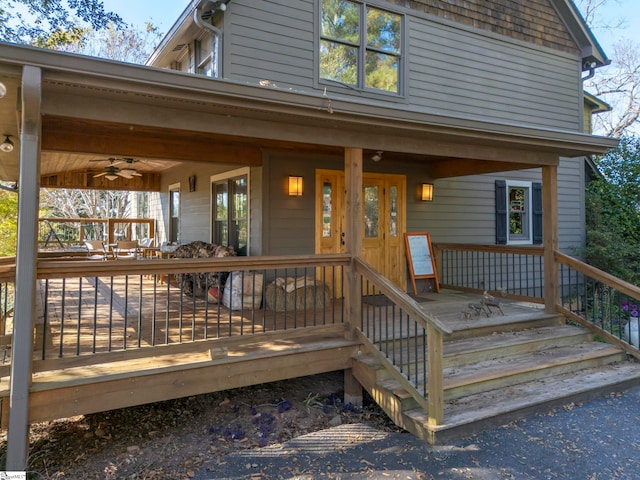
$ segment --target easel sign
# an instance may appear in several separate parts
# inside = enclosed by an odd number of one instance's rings
[[[433,252],[429,233],[404,233],[405,241],[406,251],[414,293],[417,294],[416,279],[434,279],[435,292],[439,292],[439,284],[432,252]]]

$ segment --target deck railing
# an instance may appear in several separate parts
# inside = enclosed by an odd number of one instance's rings
[[[10,342],[13,326],[14,299],[15,289],[15,257],[2,257],[0,260],[0,366],[7,361],[8,353],[6,348]]]
[[[434,316],[426,311],[412,298],[361,260],[354,259],[357,287],[357,294],[361,299],[359,306],[361,320],[359,329],[378,353],[388,360],[395,368],[399,374],[398,378],[407,382],[422,395],[416,399],[428,413],[430,423],[436,425],[444,422],[443,370],[443,336],[451,334],[451,330]]]
[[[434,254],[441,287],[481,293],[487,291],[517,299],[541,303],[544,291],[543,247],[462,244],[434,243]]]
[[[119,240],[136,240],[146,237],[153,238],[155,234],[155,220],[146,218],[39,218],[38,229],[38,248],[43,249],[65,249],[84,246],[84,240],[101,240],[113,244]]]
[[[348,264],[349,256],[339,255],[303,257],[230,257],[210,259],[133,260],[113,261],[38,261],[39,298],[36,349],[38,359],[48,359],[127,350],[273,331],[341,323],[345,320],[342,301],[333,295],[334,288],[342,284],[342,268]]]
[[[587,326],[608,341],[619,344],[631,354],[640,359],[640,342],[639,338],[640,326],[640,288],[619,279],[607,273],[560,252],[555,252],[555,258],[559,265],[560,312],[572,320]]]

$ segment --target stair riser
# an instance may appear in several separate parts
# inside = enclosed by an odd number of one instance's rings
[[[446,337],[445,341],[452,341],[469,338],[475,338],[496,333],[515,331],[525,329],[537,328],[564,325],[567,323],[563,316],[556,316],[540,319],[516,321],[499,325],[480,326],[474,329],[471,323],[475,320],[469,320],[471,328],[463,330],[456,330],[450,335]]]
[[[576,345],[589,341],[592,336],[588,333],[583,333],[574,335],[545,339],[507,346],[500,347],[450,356],[445,355],[443,359],[444,367],[447,368],[468,365],[488,360],[502,358],[522,354],[542,351],[548,348]]]
[[[445,346],[447,342],[469,338],[475,338],[496,333],[500,333],[516,331],[524,329],[529,329],[558,326],[567,324],[562,317],[549,317],[549,318],[530,320],[522,320],[515,322],[502,325],[495,325],[484,327],[473,328],[461,331],[455,331],[449,336],[445,337]],[[409,335],[404,333],[401,338],[387,340],[375,343],[376,347],[380,350],[390,355],[398,355],[409,348],[413,351],[423,351],[424,344],[427,338],[421,334],[415,335]]]
[[[558,374],[576,372],[583,369],[624,361],[625,357],[624,353],[609,355],[566,363],[550,367],[523,372],[505,377],[499,377],[476,383],[463,385],[452,388],[447,388],[445,378],[445,390],[444,395],[445,401],[451,401],[466,396],[489,391],[498,388],[506,387],[530,381],[551,377]]]
[[[489,348],[452,355],[444,354],[443,361],[444,368],[450,368],[474,364],[479,362],[522,354],[542,351],[548,348],[577,345],[591,340],[591,334],[586,332],[578,334],[560,337],[548,338],[511,345]],[[402,358],[399,354],[396,355],[394,364],[398,365],[402,370],[406,370],[408,363],[406,359],[407,354],[405,353]],[[411,363],[422,362],[424,350],[419,349],[417,359],[412,357],[416,354],[411,350]]]

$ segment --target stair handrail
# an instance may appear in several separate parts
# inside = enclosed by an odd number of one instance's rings
[[[559,264],[567,267],[583,275],[588,278],[601,283],[627,297],[636,300],[640,303],[640,287],[632,284],[589,264],[554,249],[554,259]],[[574,309],[565,307],[563,304],[559,304],[555,306],[559,313],[593,331],[611,343],[618,345],[635,358],[640,359],[640,350],[629,343],[621,339],[619,325],[617,325],[619,331],[610,331],[594,323]],[[559,271],[559,284],[562,289],[563,283],[563,274]],[[562,291],[559,300],[563,303]]]
[[[585,275],[593,278],[613,288],[615,288],[623,293],[640,301],[640,287],[634,285],[604,271],[585,263],[580,260],[556,250],[554,254],[556,261],[577,271]]]
[[[353,261],[353,267],[356,273],[371,282],[380,293],[384,295],[421,327],[425,330],[427,346],[426,371],[426,393],[420,393],[412,386],[415,394],[414,398],[424,407],[427,413],[428,423],[433,426],[444,424],[444,388],[443,337],[451,334],[452,330],[432,314],[421,308],[419,304],[389,280],[374,269],[361,259],[356,257]],[[390,366],[396,367],[385,357],[385,362]]]
[[[446,325],[434,315],[426,311],[411,297],[388,279],[379,273],[365,262],[359,258],[354,258],[354,264],[357,273],[361,274],[370,281],[375,284],[376,288],[393,302],[418,321],[425,329],[429,326],[434,328],[444,335],[451,335],[452,329]]]

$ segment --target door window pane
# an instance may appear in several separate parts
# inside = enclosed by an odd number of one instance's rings
[[[398,237],[398,188],[395,184],[390,187],[390,216],[389,235],[392,237]]]
[[[220,245],[229,245],[228,212],[228,186],[226,181],[224,182],[216,183],[214,186],[214,200],[215,204],[214,219],[214,243]]]
[[[379,237],[379,220],[378,216],[379,208],[379,186],[364,186],[364,234],[365,238],[375,238]]]
[[[180,190],[170,190],[170,213],[169,236],[169,241],[173,243],[178,243],[180,240],[179,223],[180,201]]]
[[[332,197],[333,187],[331,183],[327,181],[323,183],[323,196],[322,203],[323,207],[322,216],[322,238],[332,238]]]
[[[232,206],[231,210],[232,216],[230,223],[230,244],[239,252],[245,251],[248,243],[248,205],[247,178],[244,176],[231,180]]]

